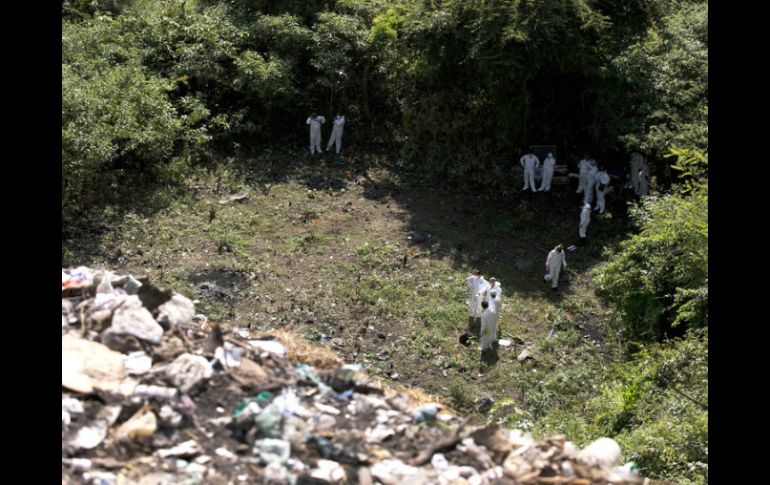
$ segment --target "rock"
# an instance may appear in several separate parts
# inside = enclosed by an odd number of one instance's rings
[[[84,482],[90,484],[105,485],[112,485],[117,483],[117,476],[113,473],[109,472],[97,471],[90,471],[83,473]]]
[[[62,386],[77,392],[88,394],[98,390],[116,394],[120,392],[122,380],[127,376],[122,354],[111,350],[102,344],[67,335],[62,337]]]
[[[72,471],[79,472],[86,472],[91,469],[92,463],[91,459],[83,458],[74,458],[72,459],[63,459],[62,463],[69,466]]]
[[[75,431],[66,442],[69,447],[76,450],[88,449],[92,449],[96,447],[106,438],[109,427],[113,424],[118,417],[121,411],[121,406],[104,406],[97,414],[95,418],[88,424]]]
[[[115,435],[119,441],[140,441],[153,435],[157,428],[157,420],[155,414],[151,411],[150,406],[146,405],[141,408],[127,421],[117,428]]]
[[[247,386],[258,387],[269,382],[270,378],[266,371],[258,364],[249,359],[243,358],[238,367],[234,367],[230,369],[231,373],[241,385]]]
[[[418,409],[416,414],[413,416],[414,423],[418,424],[427,421],[431,421],[437,419],[438,410],[438,406],[431,404],[425,405]]]
[[[155,320],[149,310],[145,308],[138,296],[128,296],[123,304],[115,310],[112,320],[111,328],[113,332],[126,335],[131,335],[139,339],[155,344],[159,344],[163,335],[163,329]]]
[[[195,307],[191,300],[180,294],[174,294],[174,296],[167,302],[158,307],[157,321],[166,329],[175,327],[179,325],[187,325],[191,324],[195,315]]]
[[[162,458],[175,457],[189,457],[201,454],[203,451],[199,444],[193,440],[188,440],[171,448],[161,449],[157,450],[155,453]]]
[[[123,356],[125,366],[128,374],[133,375],[143,375],[150,371],[152,367],[152,358],[143,351],[137,351]]]
[[[268,485],[289,485],[289,480],[288,472],[282,464],[274,462],[267,465],[262,472],[262,483]],[[247,476],[243,481],[249,480]]]
[[[102,332],[99,338],[102,343],[112,350],[126,354],[141,350],[141,343],[136,337],[118,332],[111,327],[109,327]]]
[[[585,464],[593,466],[600,465],[609,468],[615,467],[619,464],[621,455],[621,449],[619,445],[615,440],[606,437],[597,439],[577,454],[577,460]]]
[[[115,310],[124,303],[128,297],[125,295],[111,293],[109,294],[97,294],[90,302],[86,316],[89,327],[99,330],[109,326]]]
[[[506,453],[512,450],[512,446],[507,433],[500,429],[498,425],[492,424],[478,429],[472,433],[470,435],[478,445],[485,446],[488,450],[499,453]]]
[[[283,464],[286,463],[290,456],[291,447],[289,442],[281,439],[265,438],[254,442],[253,454],[258,455],[261,461],[266,464],[275,463]]]
[[[347,478],[345,471],[339,463],[328,460],[322,459],[317,462],[316,468],[311,471],[310,476],[316,478],[323,480],[329,483],[334,484],[345,482]]]
[[[182,392],[186,394],[206,381],[213,376],[213,369],[211,365],[204,357],[186,353],[176,358],[166,369],[166,376],[170,382]]]
[[[367,443],[380,443],[387,439],[396,434],[394,430],[387,426],[379,423],[376,427],[372,428],[368,428],[366,431]]]
[[[161,408],[159,412],[158,416],[161,422],[166,426],[170,428],[177,428],[181,423],[183,419],[183,416],[172,408],[169,404],[164,404]]]
[[[399,460],[383,460],[371,466],[370,470],[373,477],[385,485],[397,485],[405,483],[418,484],[423,484],[428,482],[427,477],[425,473],[422,469],[408,465]]]
[[[249,340],[248,344],[256,349],[268,352],[280,357],[286,357],[288,354],[287,349],[280,342],[273,340]]]
[[[238,456],[230,451],[223,447],[218,447],[214,453],[218,456],[224,459],[229,462],[234,462],[238,460]]]
[[[175,399],[178,393],[178,390],[174,388],[165,387],[153,385],[147,385],[141,384],[135,387],[133,395],[140,398],[150,398],[160,400],[166,400],[166,401]]]

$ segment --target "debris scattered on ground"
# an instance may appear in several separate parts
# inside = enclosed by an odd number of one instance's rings
[[[494,483],[550,484],[642,484],[650,481],[637,476],[630,465],[619,467],[620,446],[606,437],[581,450],[561,436],[538,441],[520,431],[501,429],[497,425],[469,426],[469,419],[442,413],[439,405],[410,406],[407,396],[380,388],[371,382],[360,365],[346,364],[324,371],[292,360],[291,352],[302,350],[266,336],[251,338],[248,332],[231,332],[195,313],[194,302],[172,291],[154,288],[146,279],[81,267],[62,271],[62,483],[115,484],[228,483],[335,484],[464,483],[475,485]],[[479,407],[494,404],[490,399],[479,401]],[[530,358],[525,349],[518,360]]]
[[[238,202],[242,202],[249,199],[249,194],[245,194],[241,193],[243,194],[237,194],[220,200],[218,204],[225,205],[231,203]]]

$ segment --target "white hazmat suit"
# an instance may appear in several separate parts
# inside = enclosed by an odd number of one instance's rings
[[[580,161],[578,165],[579,171],[579,186],[576,192],[578,194],[583,192],[585,188],[587,180],[588,172],[590,166],[590,162],[588,158],[585,158]]]
[[[559,251],[556,249],[550,251],[547,257],[546,264],[546,269],[548,273],[545,277],[546,281],[550,281],[553,289],[557,288],[561,269],[566,267],[567,265],[564,251]]]
[[[494,343],[497,339],[497,322],[499,306],[498,302],[491,301],[488,308],[483,311],[481,318],[480,343],[482,350],[490,349],[494,349]]]
[[[643,196],[647,196],[649,193],[649,168],[646,163],[643,163],[641,168],[639,172],[639,188],[638,195]]]
[[[549,153],[543,163],[543,175],[541,185],[539,191],[550,191],[551,187],[551,182],[553,177],[556,160],[551,153]]]
[[[341,141],[343,133],[345,122],[345,116],[336,116],[333,122],[333,128],[332,133],[327,146],[327,152],[331,149],[332,144],[335,143],[336,145],[336,153],[339,154],[341,149]]]
[[[484,301],[489,302],[491,297],[491,293],[495,293],[497,301],[501,301],[502,294],[502,290],[501,286],[499,282],[495,281],[493,286],[490,277],[490,281],[486,281],[481,286],[480,284],[478,294],[479,302]]]
[[[530,153],[521,157],[520,162],[524,169],[524,186],[522,190],[526,190],[531,187],[532,192],[538,191],[535,182],[535,169],[540,166],[540,162],[537,156]]]
[[[586,238],[586,230],[590,221],[591,213],[591,206],[589,203],[585,203],[581,211],[580,217],[579,234],[580,238]]]
[[[605,211],[605,197],[609,187],[610,178],[606,171],[602,170],[602,171],[597,172],[595,179],[595,185],[596,189],[597,201],[596,210],[602,215]]]
[[[480,288],[487,283],[483,276],[474,276],[467,277],[467,285],[469,297],[467,304],[469,308],[469,316],[473,318],[479,318],[481,315],[481,300],[479,293]]]
[[[311,155],[316,153],[314,152],[323,153],[321,146],[321,125],[325,123],[325,118],[322,116],[312,116],[307,119],[306,124],[310,125],[310,151]]]
[[[588,166],[586,174],[586,181],[584,187],[584,203],[592,203],[596,177],[598,170],[598,168],[595,161],[592,159]]]

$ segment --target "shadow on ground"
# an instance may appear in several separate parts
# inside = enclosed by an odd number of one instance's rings
[[[363,187],[364,198],[399,209],[399,216],[407,226],[404,243],[417,249],[422,257],[446,260],[456,269],[469,273],[478,268],[487,277],[494,276],[503,286],[504,294],[537,292],[554,301],[570,291],[570,273],[587,271],[600,260],[604,245],[619,242],[628,230],[625,201],[608,196],[609,215],[591,217],[588,245],[566,254],[570,270],[563,273],[559,292],[552,293],[543,279],[546,255],[557,244],[576,245],[581,196],[574,194],[574,187],[554,187],[551,193],[525,193],[515,190],[504,196],[484,191],[466,192],[415,185],[391,172],[377,170],[389,159],[384,153],[370,154],[343,151],[341,155],[326,153],[312,157],[305,152],[276,149],[266,149],[245,156],[237,162],[225,163],[227,170],[239,176],[247,188],[267,194],[272,184],[294,181],[302,184],[309,190],[341,191],[355,183]],[[62,265],[77,264],[78,254],[94,254],[110,223],[119,220],[129,211],[146,217],[163,210],[179,195],[197,196],[197,187],[188,185],[160,186],[156,184],[145,184],[138,188],[123,187],[108,211],[97,211],[80,225],[62,226]],[[121,254],[104,254],[104,260],[119,262]],[[217,194],[223,197],[230,195],[231,188],[220,188],[217,183]],[[222,169],[222,164],[213,164],[212,168]]]

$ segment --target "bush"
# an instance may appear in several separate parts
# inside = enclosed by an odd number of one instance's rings
[[[634,461],[639,465],[641,474],[649,478],[670,480],[686,484],[704,484],[708,482],[708,410],[704,407],[708,401],[708,334],[706,329],[691,331],[684,338],[671,340],[663,344],[653,344],[643,349],[627,363],[615,364],[610,372],[580,382],[597,382],[600,391],[588,400],[575,399],[570,403],[552,410],[535,425],[534,433],[544,436],[556,433],[565,433],[581,447],[603,436],[613,437],[621,445],[624,460]]]
[[[647,339],[660,339],[672,331],[682,334],[686,328],[706,327],[708,323],[708,189],[706,180],[701,176],[678,192],[667,195],[647,197],[631,211],[631,215],[641,229],[639,233],[621,243],[619,249],[608,254],[610,260],[595,273],[600,289],[618,309],[622,320],[632,336]],[[706,167],[706,158],[697,153],[677,152],[680,156],[680,167]]]
[[[602,394],[588,403],[589,414],[593,413],[598,424],[597,435],[614,436],[624,450],[626,459],[636,461],[645,476],[674,479],[679,483],[707,483],[708,455],[708,410],[703,407],[708,401],[708,332],[702,330],[665,344],[647,348],[641,352],[627,369],[621,371],[605,387]]]
[[[101,17],[89,23],[80,24],[65,21],[63,25],[62,60],[62,186],[65,219],[80,208],[88,207],[104,198],[116,183],[132,173],[137,175],[166,181],[186,163],[191,155],[209,140],[205,123],[210,113],[201,100],[194,96],[173,97],[172,92],[176,87],[175,83],[154,73],[142,63],[143,49],[124,30],[126,20]]]

